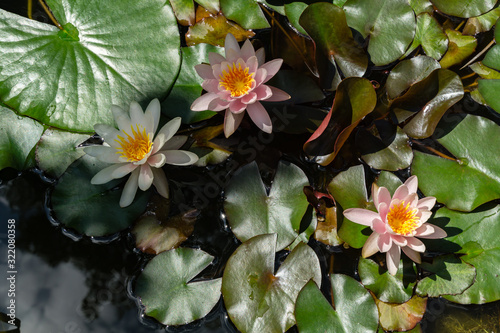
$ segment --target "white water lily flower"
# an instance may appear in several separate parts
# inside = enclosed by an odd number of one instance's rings
[[[390,274],[395,275],[399,265],[401,250],[416,263],[421,263],[420,253],[425,252],[425,245],[417,238],[439,239],[447,236],[445,231],[438,227],[426,222],[432,214],[431,210],[437,199],[433,197],[426,197],[420,200],[417,195],[418,181],[417,176],[412,176],[396,190],[392,198],[388,190],[384,187],[372,187],[373,202],[378,212],[357,208],[348,209],[344,211],[344,216],[353,222],[371,227],[374,232],[368,238],[362,249],[362,256],[366,258],[378,252],[386,253],[387,268]]]
[[[160,104],[157,98],[150,102],[144,113],[138,102],[132,102],[128,112],[115,105],[110,108],[119,129],[105,124],[96,124],[94,128],[97,134],[103,138],[104,142],[102,146],[91,146],[83,149],[86,153],[104,162],[114,164],[97,173],[91,180],[91,184],[103,184],[130,174],[129,178],[125,185],[120,201],[120,206],[125,207],[131,204],[138,188],[145,191],[153,184],[161,196],[169,198],[167,177],[161,167],[165,164],[184,166],[196,163],[198,156],[190,151],[178,150],[186,141],[188,136],[174,136],[181,124],[181,117],[174,118],[163,126],[155,137],[160,117]]]

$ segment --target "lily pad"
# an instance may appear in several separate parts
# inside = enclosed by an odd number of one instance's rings
[[[432,14],[434,10],[433,7],[432,3],[428,0],[409,0],[409,2],[414,11],[416,15],[419,15],[423,13],[427,13]]]
[[[201,86],[203,79],[195,71],[194,66],[201,63],[208,63],[208,55],[210,52],[222,54],[225,49],[218,47],[202,43],[194,46],[181,48],[182,54],[182,61],[181,70],[177,79],[168,97],[162,103],[162,112],[170,118],[181,117],[183,123],[189,124],[210,118],[216,114],[216,112],[210,111],[195,112],[191,111],[190,107],[194,100],[200,96],[203,89]]]
[[[493,69],[487,66],[486,66],[481,62],[477,62],[475,63],[474,63],[469,66],[471,70],[472,70],[482,78],[487,79],[500,79],[500,72]]]
[[[498,7],[482,15],[476,17],[472,17],[468,19],[463,31],[464,34],[471,35],[475,35],[481,32],[485,32],[490,30],[495,24],[500,16],[500,8]]]
[[[297,327],[301,333],[328,332],[334,333],[349,332],[375,332],[378,326],[378,312],[373,298],[367,290],[358,282],[351,277],[340,274],[335,274],[330,276],[332,288],[332,297],[335,302],[335,310],[329,303],[313,281],[308,282],[301,291],[298,297],[295,312],[297,320]]]
[[[34,120],[27,117],[22,117],[17,115],[10,109],[0,106],[0,170],[7,167],[11,167],[20,170],[24,170],[34,165],[33,161],[29,157],[30,153],[38,142],[44,130],[43,126]]]
[[[195,11],[194,4],[193,0],[170,0],[170,3],[174,11],[176,17],[180,25],[189,26],[195,24]]]
[[[332,162],[351,133],[361,120],[375,108],[377,97],[371,82],[366,79],[353,77],[343,80],[338,87],[332,108],[319,127],[308,140],[304,145],[304,150],[309,156],[313,156],[317,164],[326,166]]]
[[[481,79],[478,82],[478,89],[482,96],[489,106],[493,108],[496,112],[500,113],[500,100],[498,97],[498,93],[500,90],[500,79],[491,79],[487,80]]]
[[[422,319],[426,310],[427,298],[422,298],[418,296],[413,296],[408,302],[401,304],[391,304],[382,302],[376,299],[375,301],[379,311],[380,317],[380,324],[383,329],[387,331],[407,331],[413,329]]]
[[[237,23],[245,29],[258,29],[269,28],[270,26],[259,4],[256,0],[240,0],[236,1],[230,0],[220,0],[221,10],[227,18]]]
[[[89,135],[68,132],[50,128],[45,131],[36,147],[36,158],[38,167],[42,170],[49,176],[56,178],[59,178],[69,166],[76,160],[85,154],[83,150],[77,146],[89,138]]]
[[[136,283],[135,294],[141,298],[141,302],[145,307],[145,314],[154,318],[165,325],[182,325],[204,317],[211,311],[220,299],[221,278],[191,282],[196,276],[212,262],[214,257],[200,250],[188,248],[179,248],[174,250],[163,252],[152,259],[143,270]]]
[[[480,15],[492,10],[498,0],[470,0],[466,2],[462,0],[430,0],[438,10],[446,14],[459,17],[466,18]]]
[[[220,9],[220,5],[219,0],[193,0],[201,6],[203,7],[211,13],[213,14],[217,14],[218,13]]]
[[[416,23],[415,15],[411,6],[406,1],[394,0],[374,0],[370,1],[358,0],[348,0],[343,7],[346,14],[349,27],[353,28],[361,33],[364,38],[370,37],[368,48],[368,52],[371,57],[371,61],[377,66],[385,65],[397,60],[400,56],[404,54],[408,46],[412,41],[415,35]]]
[[[486,202],[500,198],[500,160],[491,156],[496,156],[500,148],[500,128],[492,121],[478,116],[467,115],[452,131],[437,139],[457,160],[452,160],[416,151],[411,172],[419,177],[419,187],[425,196],[435,196],[438,202],[445,204],[448,208],[463,211],[470,211]]]
[[[420,266],[425,270],[434,274],[432,274],[419,281],[415,293],[421,296],[436,297],[447,295],[456,295],[462,293],[474,283],[476,275],[476,269],[471,265],[464,262],[459,258],[453,255],[443,255],[445,256],[434,257],[432,263],[423,262]]]
[[[471,55],[472,55],[475,50],[477,45],[477,41],[475,37],[471,36],[464,35],[457,31],[450,29],[445,30],[449,40],[448,46],[448,50],[440,61],[441,67],[444,68],[448,68],[454,65],[460,64]]]
[[[424,13],[417,16],[417,25],[415,37],[410,47],[404,55],[408,55],[415,50],[418,46],[422,46],[425,54],[437,60],[441,59],[441,58],[448,48],[448,38],[443,29],[435,18],[428,13]]]
[[[70,165],[53,189],[50,196],[50,202],[55,219],[66,227],[71,228],[82,234],[89,236],[103,236],[116,233],[130,226],[145,210],[150,193],[140,191],[131,205],[125,208],[119,206],[122,188],[117,186],[122,180],[114,180],[102,185],[92,185],[90,181],[94,174],[110,164],[99,161],[89,155],[85,155]]]
[[[304,186],[309,185],[309,181],[303,171],[295,165],[280,161],[271,189],[268,193],[260,175],[257,164],[253,162],[241,168],[231,179],[225,191],[226,197],[224,204],[224,208],[230,228],[239,240],[245,241],[257,235],[272,233],[277,233],[277,247],[279,251],[292,243],[299,235],[301,221],[307,210],[308,204],[307,199],[302,190]]]
[[[300,243],[287,257],[276,273],[274,260],[275,256],[277,238],[276,234],[267,234],[254,237],[240,245],[228,260],[223,276],[222,291],[225,305],[231,320],[240,331],[248,333],[273,332],[283,332],[295,324],[294,308],[297,297],[300,291],[309,280],[313,280],[317,285],[321,285],[321,270],[318,259],[314,251],[306,243]]]
[[[53,26],[0,10],[0,42],[2,46],[0,53],[3,69],[0,75],[0,100],[18,113],[31,117],[45,124],[63,129],[81,132],[92,132],[95,123],[115,124],[109,107],[113,104],[126,108],[133,100],[145,103],[156,97],[164,97],[176,78],[180,64],[180,41],[177,24],[170,6],[161,0],[88,2],[84,0],[46,0],[58,22],[67,29],[70,25],[74,28],[73,37]]]

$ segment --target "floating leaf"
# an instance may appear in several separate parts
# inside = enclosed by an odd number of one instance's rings
[[[378,325],[378,312],[373,298],[367,290],[358,282],[351,277],[339,274],[335,274],[330,276],[332,288],[332,297],[335,302],[335,311],[322,294],[315,283],[311,281],[307,283],[301,291],[297,299],[297,304],[295,309],[295,313],[297,320],[297,327],[301,333],[328,332],[334,333],[345,332],[375,332]]]
[[[48,175],[55,178],[59,178],[69,166],[76,160],[85,154],[82,148],[77,148],[79,144],[87,140],[89,136],[85,134],[80,134],[62,131],[51,128],[45,131],[40,140],[36,148],[36,158],[38,167]]]
[[[319,57],[336,64],[346,78],[353,76],[361,77],[366,71],[368,63],[368,57],[364,50],[355,42],[351,31],[347,24],[346,15],[342,9],[332,4],[321,2],[307,6],[300,18],[300,25],[305,29],[315,42],[318,51],[316,57],[317,62],[323,61]]]
[[[295,1],[290,3],[285,3],[284,7],[285,11],[285,13],[290,23],[295,29],[302,34],[307,35],[307,33],[304,29],[300,24],[299,21],[300,17],[305,9],[308,7],[308,4],[299,1]]]
[[[402,185],[402,182],[397,176],[390,172],[385,171],[381,171],[376,179],[375,184],[380,187],[381,186],[386,187],[389,191],[391,193],[395,193],[396,189],[401,185]]]
[[[277,233],[277,247],[280,251],[290,244],[298,237],[301,221],[307,210],[308,202],[302,190],[304,186],[309,185],[309,181],[303,171],[295,165],[281,161],[278,166],[272,186],[268,194],[260,176],[257,164],[253,162],[241,168],[231,179],[225,191],[226,199],[224,203],[224,209],[231,229],[238,239],[245,241],[257,235],[272,233]]]
[[[100,236],[109,235],[120,231],[131,225],[145,209],[150,193],[140,191],[131,205],[125,208],[119,206],[122,189],[116,187],[122,180],[114,180],[102,185],[93,185],[89,182],[95,174],[109,164],[100,161],[88,155],[84,155],[72,164],[61,177],[51,193],[50,201],[55,218],[66,227],[75,229],[79,233],[89,236]]]
[[[395,330],[400,331],[407,331],[413,329],[422,319],[426,310],[427,298],[422,298],[418,296],[413,296],[408,302],[401,304],[391,304],[382,302],[376,299],[375,301],[379,311],[380,317],[380,324],[383,329],[387,331],[391,331]]]
[[[481,62],[477,62],[475,63],[474,63],[469,66],[471,70],[472,70],[482,78],[487,79],[500,79],[500,72],[497,71],[491,68],[486,66]]]
[[[19,170],[23,170],[33,166],[33,162],[29,158],[30,153],[38,142],[44,130],[43,126],[34,120],[27,117],[21,117],[17,115],[10,109],[0,106],[0,170],[7,167],[11,167]]]
[[[496,112],[500,113],[500,100],[498,97],[498,93],[500,90],[500,79],[490,80],[486,80],[482,79],[478,81],[478,89],[484,99]]]
[[[460,258],[465,262],[474,266],[477,272],[474,284],[460,295],[452,296],[443,296],[451,301],[463,304],[481,304],[496,301],[500,299],[500,291],[497,287],[500,273],[500,246],[498,242],[498,235],[500,232],[500,205],[489,204],[484,207],[469,213],[458,212],[444,207],[438,210],[432,219],[431,223],[444,227],[448,232],[447,243],[430,244],[430,249],[435,250],[451,252],[451,251],[466,254]]]
[[[452,160],[415,151],[414,161],[412,167],[412,173],[419,177],[419,187],[425,196],[435,196],[438,202],[445,204],[448,208],[463,211],[471,211],[482,204],[500,197],[500,160],[491,156],[496,156],[500,148],[500,128],[494,122],[478,116],[468,115],[451,131],[436,140],[458,159]]]
[[[177,79],[168,97],[162,103],[162,112],[170,118],[181,117],[183,122],[188,124],[207,119],[215,115],[217,112],[209,111],[205,111],[199,112],[191,111],[190,107],[194,100],[200,96],[203,89],[201,86],[203,79],[195,71],[194,66],[203,62],[208,63],[208,54],[211,52],[223,54],[224,50],[218,47],[202,43],[194,46],[181,48],[182,54],[182,61],[181,70]]]
[[[194,4],[193,0],[170,0],[170,3],[174,11],[176,17],[179,23],[180,24],[186,26],[192,26],[195,22],[195,11]]]
[[[224,46],[225,38],[228,33],[231,33],[239,41],[241,41],[252,37],[256,34],[249,30],[245,30],[240,26],[232,22],[230,22],[222,14],[206,17],[189,28],[186,34],[186,42],[189,47],[200,43],[206,43],[218,46]]]
[[[228,19],[234,21],[240,25],[245,29],[258,29],[269,28],[270,26],[265,16],[256,0],[240,0],[236,1],[230,0],[220,0],[221,10]]]
[[[463,33],[469,35],[475,35],[481,32],[485,32],[490,30],[495,24],[500,16],[500,7],[498,7],[480,16],[474,17],[469,18],[463,30]]]
[[[412,7],[416,15],[419,15],[423,13],[427,13],[432,14],[434,10],[433,7],[432,3],[428,0],[410,0],[409,2],[411,7]]]
[[[430,0],[438,10],[446,14],[459,17],[466,18],[480,15],[485,13],[491,10],[496,4],[497,0],[470,0],[466,2],[462,0]]]
[[[358,266],[358,271],[362,284],[374,294],[380,301],[391,303],[403,303],[408,301],[412,296],[414,287],[416,283],[416,277],[413,263],[405,264],[404,265],[402,260],[395,276],[391,275],[386,269],[382,269],[377,263],[369,259],[360,258]]]
[[[448,68],[454,65],[460,64],[474,52],[477,45],[477,41],[475,37],[471,36],[463,35],[459,32],[451,29],[447,29],[446,33],[449,39],[448,50],[440,61],[441,68]]]
[[[213,257],[203,251],[189,248],[178,248],[174,250],[164,252],[153,258],[146,266],[137,280],[135,294],[141,298],[141,302],[145,307],[145,314],[156,319],[165,325],[182,325],[204,317],[210,312],[220,299],[221,279],[205,280],[190,282],[195,277],[212,262]]]
[[[332,108],[317,130],[313,134],[304,145],[304,150],[309,156],[313,156],[318,164],[323,165],[327,165],[332,162],[351,133],[361,120],[374,109],[377,100],[375,91],[370,81],[363,78],[356,78],[352,77],[344,80],[338,86]]]
[[[484,65],[495,69],[500,71],[500,45],[498,45],[500,42],[500,19],[496,22],[498,22],[495,27],[495,40],[497,45],[493,46],[487,53],[484,59],[483,60]]]
[[[45,124],[64,129],[82,132],[92,132],[95,123],[113,124],[113,118],[109,108],[112,103],[126,108],[134,100],[145,103],[156,97],[164,96],[176,78],[180,64],[178,27],[170,6],[161,0],[88,2],[84,0],[73,1],[61,0],[46,0],[57,20],[65,27],[68,37],[62,38],[57,27],[0,10],[0,42],[2,46],[0,51],[3,69],[0,75],[0,100],[18,113],[31,117]],[[73,32],[69,31],[70,24],[75,28]],[[79,42],[73,38],[77,33]]]
[[[348,0],[344,5],[348,25],[361,33],[364,38],[370,36],[368,50],[372,61],[376,66],[380,66],[388,64],[396,60],[404,53],[414,37],[416,25],[415,15],[408,2],[397,0],[374,0],[370,1],[358,0]]]
[[[219,0],[193,0],[201,6],[206,9],[211,13],[213,14],[217,14],[218,13],[220,9],[220,5]]]
[[[473,266],[463,262],[461,259],[453,255],[443,255],[445,256],[434,257],[432,263],[423,262],[420,266],[425,270],[433,274],[422,279],[417,286],[416,292],[419,296],[438,297],[444,295],[454,295],[462,293],[474,283],[476,275],[476,271]]]
[[[222,287],[222,292],[226,308],[231,320],[240,331],[248,333],[275,332],[284,332],[295,324],[294,308],[297,297],[303,286],[312,279],[317,285],[321,285],[321,270],[318,259],[314,251],[306,243],[300,243],[287,257],[276,273],[275,268],[276,234],[268,234],[254,237],[240,245],[228,260],[223,276]]]
[[[417,16],[417,26],[414,40],[405,54],[406,56],[413,52],[417,47],[421,45],[426,55],[439,61],[448,48],[448,38],[440,25],[436,19],[428,13],[424,13]]]

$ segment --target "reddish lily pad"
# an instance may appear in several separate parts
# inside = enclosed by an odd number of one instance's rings
[[[380,317],[380,324],[384,330],[391,331],[395,330],[400,331],[407,331],[413,329],[422,319],[426,310],[427,298],[422,298],[418,296],[413,296],[408,302],[401,304],[384,303],[376,299],[375,301],[379,311]]]

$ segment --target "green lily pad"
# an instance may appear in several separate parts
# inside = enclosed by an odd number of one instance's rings
[[[119,205],[122,189],[116,187],[122,180],[114,180],[102,185],[92,185],[90,181],[94,174],[110,164],[99,161],[89,155],[85,155],[70,165],[53,189],[50,196],[50,202],[55,219],[66,227],[71,228],[82,234],[89,236],[104,236],[118,232],[130,226],[145,210],[149,196],[149,192],[138,191],[135,200],[130,206],[122,209]]]
[[[434,10],[433,7],[432,3],[428,0],[410,0],[409,2],[411,7],[412,7],[416,15],[419,15],[423,13],[427,13],[432,14]]]
[[[470,0],[466,2],[459,0],[430,0],[438,10],[446,14],[459,17],[466,18],[480,15],[492,10],[498,0]]]
[[[321,2],[307,6],[300,18],[300,24],[308,33],[314,41],[318,50],[321,51],[323,59],[337,65],[345,77],[361,77],[366,71],[368,63],[368,57],[364,50],[355,42],[351,31],[347,24],[346,17],[344,10],[332,4]],[[316,59],[318,63],[320,60],[317,53]]]
[[[471,265],[464,262],[459,258],[453,255],[443,255],[445,256],[434,257],[432,263],[423,262],[420,267],[434,274],[432,274],[419,281],[415,293],[421,296],[436,297],[447,295],[456,295],[462,293],[474,283],[476,275],[476,269]]]
[[[295,313],[297,320],[297,327],[301,333],[329,332],[333,333],[350,332],[375,332],[378,326],[378,312],[373,298],[367,290],[357,281],[351,277],[340,274],[335,274],[330,276],[332,288],[332,297],[335,302],[335,310],[329,303],[322,294],[315,283],[311,281],[307,283],[301,291],[297,299],[297,304],[295,309]]]
[[[33,162],[29,157],[31,152],[40,138],[44,130],[43,126],[39,123],[27,117],[22,117],[17,115],[10,109],[0,106],[0,170],[7,167],[11,167],[19,170],[23,170],[33,166]]]
[[[303,2],[297,1],[293,1],[295,2],[287,3],[284,5],[285,13],[290,23],[295,29],[302,34],[307,35],[308,35],[306,31],[300,24],[299,21],[300,17],[304,11],[308,6],[308,4]]]
[[[217,14],[218,13],[220,9],[220,5],[219,0],[193,0],[197,3],[213,14]]]
[[[200,96],[203,89],[201,86],[203,79],[195,71],[194,66],[201,63],[208,63],[208,54],[211,52],[223,54],[224,49],[222,48],[203,43],[193,46],[181,48],[182,54],[182,61],[181,70],[177,79],[168,97],[162,103],[162,112],[170,118],[181,117],[183,123],[189,124],[210,118],[218,113],[211,111],[205,111],[199,112],[191,111],[190,107],[194,100]]]
[[[321,285],[321,270],[318,259],[314,251],[306,243],[300,243],[288,256],[275,274],[275,255],[277,238],[276,234],[267,234],[254,237],[240,245],[228,260],[223,276],[222,287],[222,293],[227,311],[231,320],[240,331],[248,333],[275,332],[284,332],[295,324],[294,310],[297,297],[300,291],[307,282],[312,279],[317,285]]]
[[[45,131],[36,147],[36,159],[38,167],[50,177],[59,178],[69,166],[76,160],[85,154],[82,148],[77,148],[79,144],[87,140],[89,136],[85,134],[72,133],[51,128]]]
[[[237,23],[245,29],[258,29],[269,28],[270,26],[259,4],[256,0],[240,0],[236,1],[230,0],[220,0],[221,10],[227,18]]]
[[[380,315],[380,324],[383,329],[387,331],[408,331],[414,328],[422,319],[426,310],[427,298],[422,298],[418,296],[413,296],[408,302],[401,304],[395,304],[385,303],[375,299]]]
[[[351,77],[344,80],[338,86],[332,108],[319,127],[308,140],[304,145],[304,150],[309,156],[313,156],[316,162],[321,165],[327,165],[332,162],[351,133],[361,120],[375,108],[377,97],[371,82],[364,78]]]
[[[396,189],[401,185],[404,183],[394,174],[390,172],[384,171],[382,171],[377,177],[375,183],[376,185],[380,187],[381,186],[386,187],[389,191],[391,193],[395,193]]]
[[[500,79],[500,72],[493,69],[487,66],[486,66],[481,62],[477,62],[475,63],[474,63],[469,66],[471,70],[472,70],[482,78],[485,79]]]
[[[478,89],[482,96],[489,106],[493,108],[496,112],[500,113],[500,100],[498,97],[498,93],[500,90],[500,79],[492,79],[486,80],[481,78],[478,82]]]
[[[435,18],[428,13],[424,13],[417,16],[417,25],[415,37],[410,47],[404,55],[408,55],[421,45],[426,55],[435,59],[438,60],[442,57],[447,50],[448,46],[448,38],[443,29]]]
[[[195,11],[194,4],[193,0],[170,0],[170,3],[174,11],[176,17],[180,25],[189,26],[195,24]]]
[[[468,19],[463,31],[464,34],[471,35],[475,35],[481,32],[485,32],[490,30],[496,23],[500,16],[500,7],[498,7],[482,15],[476,17],[472,17]]]
[[[148,103],[152,98],[164,96],[176,78],[180,63],[178,26],[170,6],[161,0],[88,2],[84,0],[46,0],[49,7],[60,24],[69,29],[71,23],[75,30],[66,34],[72,38],[61,36],[55,26],[43,23],[0,10],[0,42],[2,46],[0,53],[3,69],[0,75],[0,100],[19,114],[31,117],[45,124],[63,129],[81,132],[92,132],[95,123],[115,124],[109,107],[113,104],[126,108],[132,100]],[[72,37],[78,35],[79,42]]]
[[[449,232],[449,236],[445,239],[449,242],[437,244],[430,244],[429,249],[443,251],[457,251],[457,246],[462,249],[457,252],[466,254],[460,258],[465,262],[474,266],[477,273],[474,284],[460,295],[452,296],[443,296],[451,301],[463,304],[481,304],[495,301],[500,299],[500,291],[497,287],[498,277],[500,274],[500,246],[498,242],[498,234],[500,231],[500,205],[488,204],[488,205],[470,213],[465,213],[456,211],[443,207],[437,211],[431,222],[442,227]]]
[[[394,303],[405,303],[413,296],[413,288],[416,283],[416,276],[413,263],[404,263],[401,261],[396,275],[391,275],[386,269],[382,269],[377,263],[369,259],[360,258],[358,265],[358,271],[362,284],[374,294],[376,298],[383,302]]]
[[[396,60],[405,53],[408,46],[412,41],[415,35],[416,23],[415,15],[412,8],[406,1],[394,0],[375,0],[371,1],[357,0],[348,0],[343,7],[346,14],[349,27],[353,28],[361,33],[364,38],[370,37],[368,48],[368,52],[371,56],[371,60],[376,66],[380,66],[388,64]]]
[[[440,61],[441,68],[448,68],[454,65],[460,64],[471,55],[473,54],[475,50],[477,45],[477,41],[475,37],[471,36],[464,35],[456,30],[449,29],[445,30],[449,40],[448,46],[448,50]]]
[[[477,116],[467,115],[454,129],[436,140],[458,159],[456,161],[415,151],[414,159],[411,172],[419,177],[419,187],[425,196],[435,196],[438,202],[445,204],[448,208],[463,211],[470,211],[486,202],[500,198],[500,160],[492,157],[497,155],[500,150],[500,128],[493,121]]]
[[[178,248],[174,250],[164,252],[153,258],[146,266],[138,278],[136,283],[135,294],[141,298],[141,302],[145,307],[145,314],[156,319],[165,325],[182,325],[204,317],[211,311],[220,299],[221,279],[205,280],[190,282],[213,261],[214,257],[200,250],[188,248]]]
[[[245,241],[257,235],[272,233],[277,233],[277,247],[279,251],[291,244],[299,235],[301,221],[309,205],[306,197],[303,193],[303,187],[310,184],[307,178],[301,169],[294,165],[280,160],[272,186],[268,194],[259,172],[257,164],[253,162],[241,168],[231,179],[225,191],[226,198],[224,204],[224,208],[230,228],[239,240]]]

